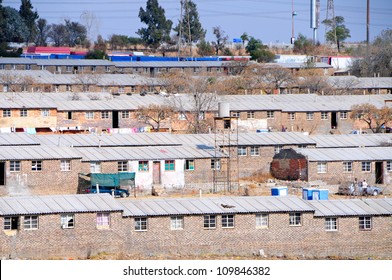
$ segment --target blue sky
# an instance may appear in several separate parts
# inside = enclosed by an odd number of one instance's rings
[[[249,35],[259,39],[264,43],[289,43],[292,30],[292,1],[297,15],[294,20],[294,33],[296,38],[300,32],[308,38],[313,38],[313,33],[310,27],[310,0],[195,0],[203,28],[207,30],[207,40],[213,40],[212,27],[219,26],[229,36],[230,40],[237,38],[245,32]],[[98,33],[106,39],[112,34],[118,34],[137,37],[136,31],[143,26],[138,16],[140,7],[145,8],[147,0],[31,0],[32,5],[38,12],[41,17],[47,19],[49,23],[60,23],[66,18],[79,22],[81,14],[86,11],[95,15],[99,23]],[[351,38],[345,40],[351,42],[357,42],[366,40],[366,0],[334,0],[334,12],[336,16],[344,16],[346,27],[350,29]],[[370,0],[370,40],[374,39],[384,29],[392,29],[392,0]],[[158,0],[160,5],[165,9],[167,18],[172,20],[176,26],[180,15],[180,0]],[[321,21],[327,17],[327,0],[320,0],[321,4],[320,17]],[[21,0],[3,0],[3,6],[9,6],[19,9]],[[321,24],[317,34],[320,42],[324,41],[325,26]]]

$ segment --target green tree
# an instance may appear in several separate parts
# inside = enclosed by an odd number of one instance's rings
[[[69,20],[65,19],[65,26],[67,31],[66,34],[66,43],[68,46],[73,47],[77,45],[85,44],[87,40],[87,31],[86,27],[81,24],[77,22],[73,22]]]
[[[35,44],[39,46],[46,46],[47,44],[47,42],[49,30],[50,29],[47,23],[47,20],[45,19],[40,18],[37,22],[37,34],[35,40]]]
[[[189,0],[190,1],[185,1],[185,13],[182,18],[174,29],[184,42],[194,42],[196,43],[204,39],[207,31],[203,29],[199,18],[199,14],[197,9],[197,5],[193,1]]]
[[[335,19],[327,19],[322,22],[326,26],[331,28],[326,34],[326,39],[328,42],[335,43],[337,44],[338,52],[340,52],[340,49],[342,44],[346,39],[351,37],[350,35],[350,31],[344,24],[344,17],[341,16],[337,16],[333,18]]]
[[[147,25],[147,28],[140,28],[136,33],[140,35],[145,45],[149,46],[155,50],[159,47],[162,43],[170,41],[170,33],[172,26],[173,22],[171,20],[167,20],[165,15],[165,11],[159,4],[157,0],[147,0],[146,9],[145,11],[141,6],[139,13],[139,17],[141,21]]]
[[[0,0],[0,42],[4,42],[5,40],[4,31],[5,33],[4,29],[5,25],[4,27],[5,22],[4,17],[4,10],[2,4],[2,0]]]
[[[21,3],[20,10],[19,8],[19,13],[25,24],[27,28],[27,31],[25,39],[26,44],[35,40],[35,38],[37,31],[37,25],[36,21],[39,17],[37,11],[33,11],[33,7],[30,1],[31,0],[22,0]]]
[[[293,51],[294,53],[309,54],[314,50],[314,46],[312,40],[307,38],[307,37],[300,33],[299,34],[297,40],[295,40],[294,45]]]
[[[198,55],[203,56],[211,56],[215,54],[215,52],[213,46],[208,42],[203,39],[204,40],[201,40],[197,46],[198,47],[197,51]]]
[[[269,51],[267,46],[262,44],[261,40],[250,37],[249,41],[246,47],[246,51],[248,52],[251,57],[251,59],[256,60],[259,62],[271,62],[276,57],[273,53]]]
[[[245,43],[249,41],[249,37],[247,33],[245,31],[240,37],[242,41],[243,47],[245,47]]]
[[[56,47],[64,46],[66,41],[65,39],[67,35],[67,30],[64,24],[52,24],[49,26],[48,39],[49,37]]]
[[[3,8],[4,21],[4,36],[5,42],[23,42],[26,37],[28,33],[27,27],[26,26],[23,20],[17,10],[8,6]]]

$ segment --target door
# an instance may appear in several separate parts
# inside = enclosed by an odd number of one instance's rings
[[[383,162],[375,162],[375,183],[378,184],[383,184]]]
[[[153,164],[153,184],[160,184],[161,182],[161,165],[160,161],[154,161]]]
[[[4,185],[3,186],[6,184],[6,179],[5,175],[6,177],[5,166],[6,168],[5,162],[0,162],[0,186]]]
[[[337,113],[335,112],[331,112],[331,129],[336,129],[338,128]]]
[[[112,111],[112,128],[119,128],[119,112],[117,111]]]

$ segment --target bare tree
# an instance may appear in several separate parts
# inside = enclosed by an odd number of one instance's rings
[[[264,88],[267,93],[273,93],[274,90],[280,91],[281,86],[284,84],[289,84],[295,81],[293,76],[289,70],[279,66],[269,66],[271,65],[266,66],[261,64],[254,67],[252,71],[254,78],[261,88]]]
[[[151,104],[148,106],[140,106],[137,111],[136,114],[138,118],[139,121],[150,126],[154,131],[159,132],[162,123],[172,116],[173,112],[173,108],[169,106],[165,105],[161,105]]]
[[[367,103],[363,103],[365,104],[360,104],[352,106],[351,117],[353,119],[358,119],[361,121],[366,123],[369,129],[371,129],[373,133],[380,133],[385,125],[392,123],[392,108],[385,106],[379,109],[375,105]]]
[[[87,38],[91,44],[92,42],[93,44],[93,37],[94,39],[97,35],[99,30],[100,24],[100,22],[96,15],[91,11],[83,11],[80,17],[83,25],[85,26],[87,33]]]
[[[331,87],[329,83],[327,82],[327,78],[323,76],[307,76],[300,79],[299,80],[299,88],[309,93],[329,94],[331,91]]]

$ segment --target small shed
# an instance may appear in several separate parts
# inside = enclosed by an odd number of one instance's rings
[[[278,179],[291,181],[298,180],[307,180],[307,160],[305,156],[296,152],[296,151],[290,148],[291,149],[283,149],[278,153],[274,156],[270,166],[270,171],[272,176]]]

